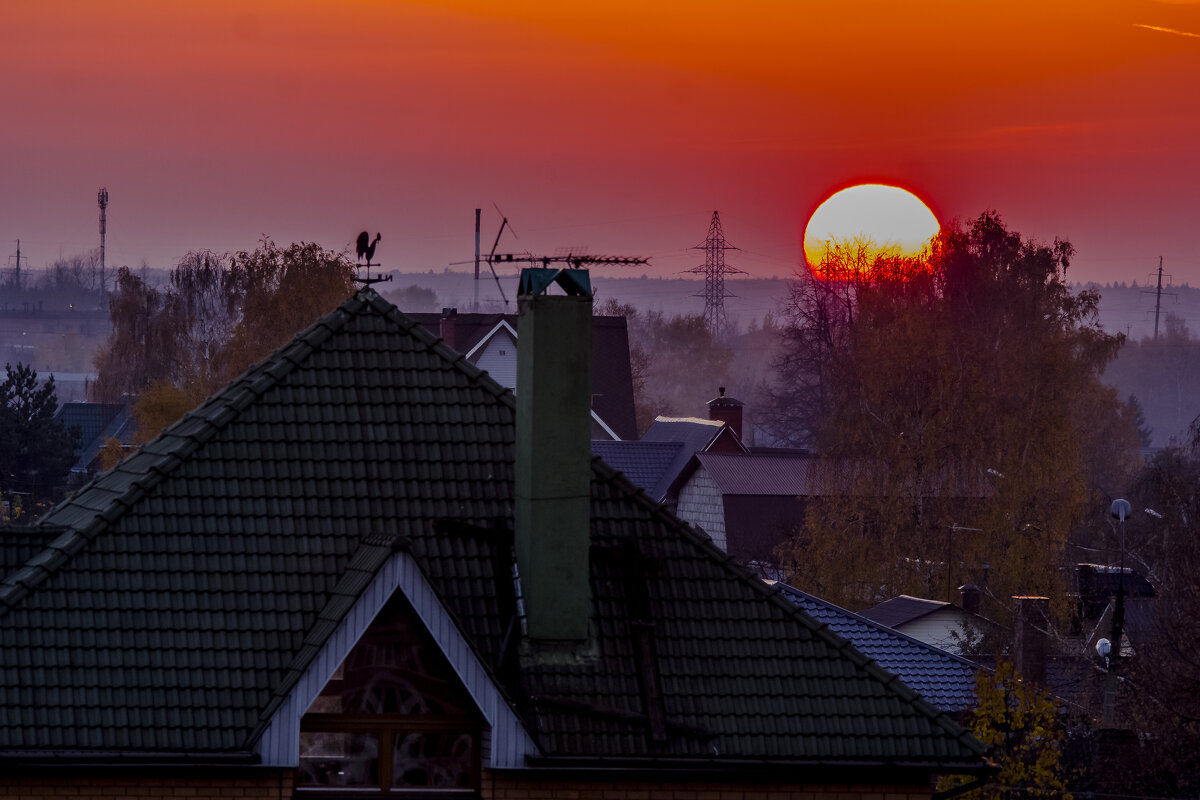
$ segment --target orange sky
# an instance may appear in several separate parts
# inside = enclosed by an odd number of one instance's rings
[[[962,2],[958,0],[773,0],[606,3],[342,0],[327,2],[5,0],[0,15],[0,260],[14,253],[18,237],[33,267],[96,246],[96,187],[110,189],[108,262],[169,266],[189,248],[249,249],[263,233],[283,243],[305,238],[339,249],[364,227],[384,232],[379,254],[388,269],[438,270],[473,253],[473,208],[483,207],[485,249],[500,222],[492,203],[505,210],[520,238],[506,247],[543,253],[584,244],[594,252],[652,257],[651,274],[671,275],[696,264],[712,209],[719,208],[729,241],[743,249],[729,260],[751,273],[788,275],[798,261],[806,216],[830,192],[862,177],[912,187],[943,219],[997,209],[1016,230],[1044,238],[1069,237],[1080,251],[1070,277],[1143,282],[1161,254],[1176,283],[1200,281],[1200,2]]]

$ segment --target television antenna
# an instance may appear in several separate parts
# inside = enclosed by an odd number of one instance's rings
[[[493,205],[502,218],[501,224],[489,253],[485,258],[506,307],[509,302],[501,284],[495,265],[499,263],[506,264],[536,266],[547,268],[561,264],[566,269],[583,269],[592,266],[631,266],[648,264],[649,260],[645,258],[592,255],[571,250],[553,255],[536,255],[528,252],[522,253],[497,253],[496,251],[506,227],[515,238],[519,238],[508,219],[494,203]],[[450,265],[462,265],[473,262],[454,262]],[[476,259],[476,281],[479,275],[478,263]]]

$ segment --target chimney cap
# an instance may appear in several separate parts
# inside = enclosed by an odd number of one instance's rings
[[[707,402],[707,406],[711,407],[715,406],[732,407],[743,407],[744,403],[735,398],[726,396],[726,387],[719,386],[719,396]]]
[[[450,317],[457,316],[458,312],[457,307],[443,307],[441,316],[444,318]]]

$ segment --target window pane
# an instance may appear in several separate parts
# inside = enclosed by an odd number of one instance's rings
[[[379,753],[377,735],[345,732],[305,732],[300,733],[300,765],[299,784],[303,786],[379,786]]]
[[[397,787],[447,789],[471,789],[474,785],[475,742],[473,733],[451,732],[406,733],[396,732],[395,739],[393,774],[393,785]]]

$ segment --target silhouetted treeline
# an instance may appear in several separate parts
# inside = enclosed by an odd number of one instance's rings
[[[1157,448],[1184,441],[1189,427],[1200,412],[1200,340],[1194,336],[1182,318],[1168,314],[1157,338],[1147,337],[1137,340],[1127,340],[1115,361],[1110,364],[1104,376],[1105,382],[1117,388],[1122,397],[1135,397],[1144,412],[1144,425],[1149,430],[1149,445]]]

